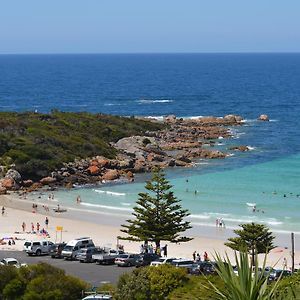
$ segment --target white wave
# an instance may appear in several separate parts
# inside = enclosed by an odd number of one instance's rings
[[[104,106],[120,106],[125,104],[119,103],[104,103]]]
[[[195,120],[201,118],[203,118],[203,116],[201,115],[197,116],[192,116],[182,117],[182,119],[187,120]]]
[[[131,203],[123,202],[121,202],[122,205],[127,206],[131,206]]]
[[[282,225],[283,223],[284,222],[276,221],[261,221],[264,223],[271,225],[276,225],[274,226],[278,225]]]
[[[251,151],[255,150],[257,148],[252,146],[247,146],[247,148]]]
[[[164,116],[146,116],[143,118],[151,119],[155,119],[159,121],[162,121],[164,118]]]
[[[130,211],[132,211],[132,209],[128,208],[119,207],[103,205],[99,204],[95,204],[86,202],[81,202],[80,205],[91,207],[103,208],[104,209],[113,210]]]
[[[246,203],[247,206],[252,207],[256,206],[256,203]]]
[[[190,217],[190,218],[201,219],[210,219],[210,216],[206,215],[200,215],[196,214],[198,215],[191,214]]]
[[[269,122],[278,122],[279,120],[274,119],[270,119]]]
[[[231,153],[230,153],[225,156],[230,157],[235,156],[235,154]]]
[[[224,139],[224,137],[223,136],[219,136],[218,139]]]
[[[252,123],[257,121],[257,119],[245,119],[241,121],[244,123]]]
[[[152,99],[154,100],[147,99],[149,100],[145,99],[143,99],[135,101],[139,104],[145,104],[160,103],[169,103],[173,102],[173,100],[167,99]]]
[[[95,192],[100,193],[104,193],[108,195],[117,196],[125,196],[126,194],[127,193],[123,193],[108,191],[106,191],[98,189],[94,189]]]

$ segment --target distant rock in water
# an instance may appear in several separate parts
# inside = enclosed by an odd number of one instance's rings
[[[258,120],[263,121],[269,121],[269,119],[268,115],[264,114],[260,115],[258,118]]]

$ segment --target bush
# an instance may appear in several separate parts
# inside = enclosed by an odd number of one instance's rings
[[[117,288],[117,299],[130,300],[149,300],[147,299],[155,300],[166,299],[166,296],[170,294],[174,289],[188,282],[188,278],[187,274],[185,270],[168,265],[163,265],[156,267],[150,267],[142,268],[134,270],[131,274],[125,274],[120,277]]]

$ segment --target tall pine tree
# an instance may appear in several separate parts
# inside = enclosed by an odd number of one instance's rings
[[[132,215],[136,218],[127,220],[128,224],[122,225],[121,232],[126,233],[127,237],[118,237],[121,239],[135,241],[154,242],[156,246],[156,249],[160,249],[160,245],[161,241],[169,241],[174,243],[190,241],[192,238],[180,235],[185,231],[191,228],[190,222],[184,220],[185,217],[189,216],[188,210],[182,209],[180,202],[174,195],[172,191],[170,190],[172,187],[166,179],[163,171],[159,169],[154,172],[151,180],[146,182],[145,188],[150,192],[140,193]]]

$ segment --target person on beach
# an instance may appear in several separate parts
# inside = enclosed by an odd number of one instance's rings
[[[283,259],[283,269],[286,270],[287,268],[287,260],[285,256]]]
[[[204,261],[208,261],[208,255],[206,251],[205,251],[203,256],[204,260]]]
[[[22,224],[22,231],[25,232],[26,230],[26,223],[24,221]]]
[[[222,217],[219,221],[219,227],[222,227],[223,225],[223,221]]]
[[[198,262],[202,261],[201,260],[201,257],[199,253],[197,253],[196,260]]]
[[[3,205],[2,210],[2,216],[4,216],[5,212],[5,207]]]
[[[33,221],[31,224],[31,231],[34,232],[35,230],[34,231],[35,227]]]
[[[163,248],[163,253],[164,257],[167,257],[167,243]]]
[[[192,255],[193,257],[193,261],[196,261],[196,251],[194,251]]]
[[[40,225],[38,221],[36,225],[37,231],[38,233],[40,230]]]
[[[46,217],[45,222],[46,228],[48,229],[49,220],[48,217]]]
[[[48,199],[48,201],[51,201],[51,194],[49,194]]]
[[[81,203],[81,199],[80,195],[78,195],[76,200],[77,204]]]
[[[219,227],[219,219],[217,217],[216,222],[216,227]]]

